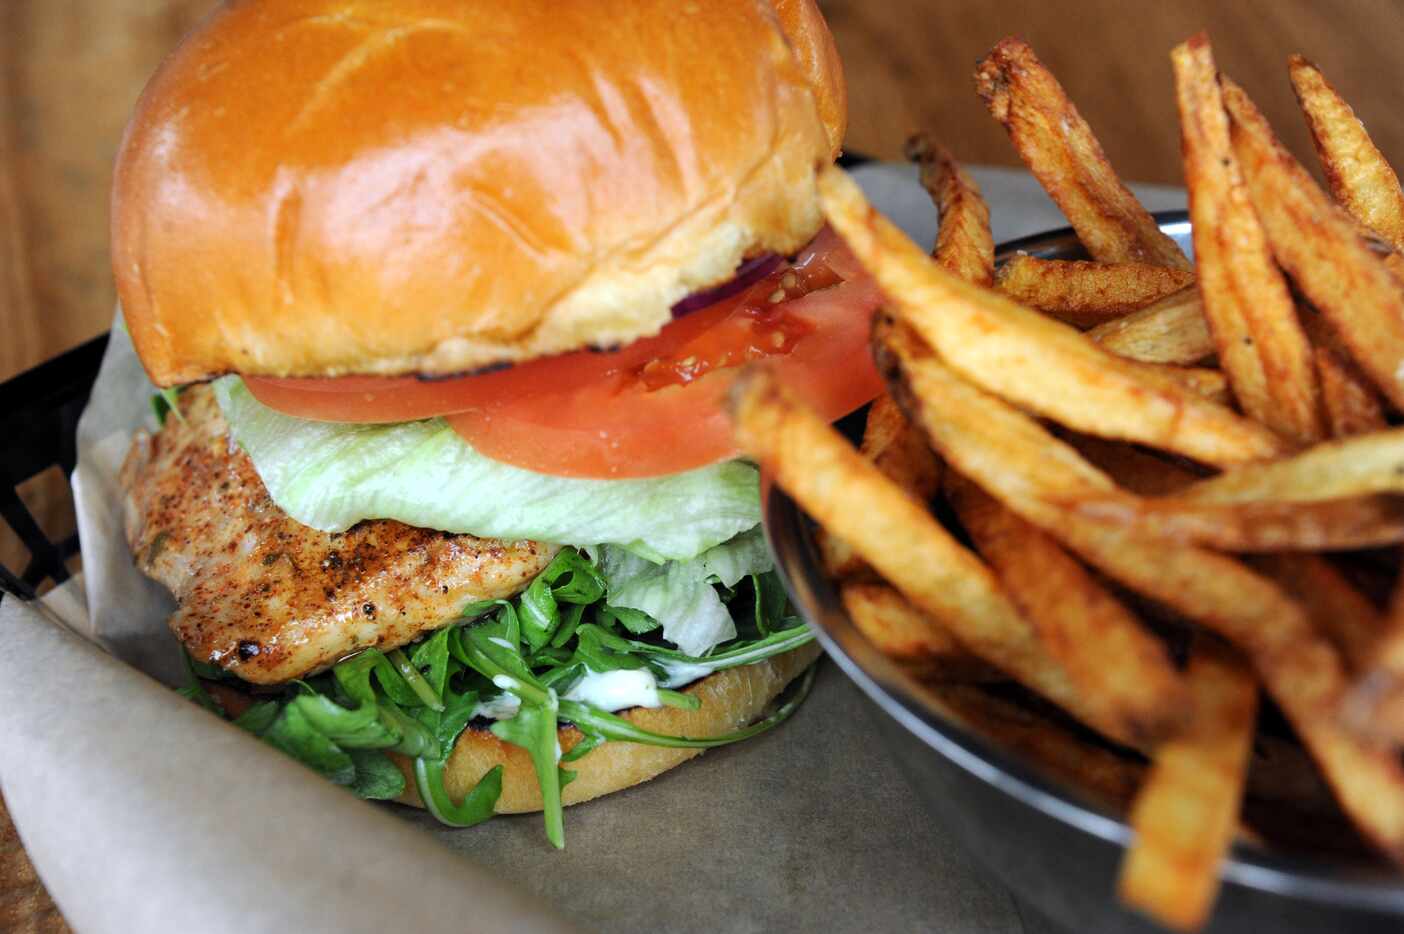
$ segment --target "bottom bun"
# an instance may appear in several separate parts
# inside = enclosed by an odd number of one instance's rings
[[[701,701],[696,711],[668,707],[631,709],[621,715],[639,728],[665,734],[704,739],[729,733],[756,721],[784,688],[820,655],[819,647],[814,642],[758,663],[714,673],[684,690]],[[444,785],[452,800],[461,800],[493,766],[504,764],[502,791],[495,807],[496,813],[518,813],[542,810],[543,802],[531,759],[524,748],[504,742],[488,730],[470,725],[459,737],[444,770]],[[567,767],[578,776],[562,789],[563,804],[575,804],[641,783],[700,754],[704,750],[661,747],[624,742],[606,742]],[[423,808],[414,780],[412,759],[391,752],[390,757],[406,776],[406,790],[397,801]],[[583,738],[581,732],[572,725],[559,729],[559,746],[566,753]]]

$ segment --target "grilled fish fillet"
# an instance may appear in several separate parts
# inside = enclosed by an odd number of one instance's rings
[[[451,621],[470,601],[508,597],[520,591],[549,563],[557,548],[532,541],[508,542],[420,529],[390,520],[365,521],[342,533],[326,533],[304,526],[284,514],[270,498],[247,455],[234,443],[211,389],[199,385],[179,396],[184,421],[172,415],[157,434],[139,433],[123,465],[127,537],[139,569],[173,591],[179,607],[168,623],[192,655],[259,684],[276,684],[315,673],[368,646],[391,650]]]

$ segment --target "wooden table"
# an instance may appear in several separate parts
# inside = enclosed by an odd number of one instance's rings
[[[1014,31],[1029,40],[1066,85],[1125,178],[1178,183],[1178,146],[1167,54],[1172,45],[1202,27],[1210,30],[1221,67],[1246,86],[1297,153],[1310,152],[1285,76],[1285,57],[1298,50],[1317,60],[1366,121],[1385,153],[1404,161],[1404,111],[1398,104],[1404,77],[1404,5],[1393,0],[1353,0],[1328,4],[1309,0],[1182,0],[1172,3],[1129,3],[1124,0],[821,0],[846,62],[851,104],[850,149],[895,158],[909,131],[932,129],[966,162],[1014,163],[1007,141],[973,94],[970,74],[977,59],[999,38]],[[115,299],[107,263],[107,187],[112,157],[131,106],[159,59],[210,6],[209,0],[3,0],[0,4],[0,311],[0,381],[104,330],[110,322]],[[50,533],[66,534],[73,522],[61,484],[52,480],[26,493]],[[17,897],[30,898],[34,882],[20,868],[18,890],[0,884],[0,918],[13,930],[20,915],[6,913]],[[0,527],[0,561],[15,561],[16,545]],[[47,930],[55,920],[38,901],[34,924]],[[0,815],[0,847],[15,846]]]

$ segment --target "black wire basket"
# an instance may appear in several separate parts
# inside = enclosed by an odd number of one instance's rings
[[[106,333],[0,384],[0,437],[5,439],[0,458],[0,515],[29,553],[22,567],[11,568],[0,562],[0,591],[28,601],[48,583],[61,583],[70,577],[66,562],[80,551],[77,533],[56,541],[49,537],[21,498],[20,489],[26,482],[57,465],[67,479],[76,465],[76,433],[78,420],[88,400],[109,339]]]

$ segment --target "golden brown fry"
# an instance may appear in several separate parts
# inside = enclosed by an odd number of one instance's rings
[[[1404,745],[1404,577],[1396,583],[1378,642],[1361,678],[1343,706],[1344,720],[1363,733],[1398,747]]]
[[[1012,299],[1079,328],[1090,328],[1147,306],[1194,283],[1194,273],[1184,269],[1140,263],[1104,263],[1076,260],[1049,260],[1021,254],[1012,258],[997,270],[996,279],[999,290]]]
[[[1173,241],[1160,231],[1156,223],[1116,175],[1092,131],[1057,81],[1025,42],[1012,36],[1001,40],[978,66],[975,75],[976,88],[994,117],[1005,127],[1022,159],[1069,220],[1093,258],[1103,262],[1143,262],[1188,269],[1191,265]]]
[[[1246,465],[1200,482],[1185,490],[1183,496],[1205,502],[1311,502],[1380,493],[1404,493],[1404,427],[1319,444],[1297,455],[1269,463]]]
[[[1078,435],[1066,439],[1082,456],[1113,479],[1117,485],[1138,496],[1173,496],[1201,478],[1181,464],[1172,463],[1153,453],[1127,445],[1083,435]]]
[[[860,453],[874,464],[878,470],[920,502],[930,501],[940,486],[940,464],[919,431],[913,428],[889,396],[883,394],[873,401],[868,411],[862,440],[859,449]],[[816,537],[821,559],[829,576],[836,579],[866,576],[871,570],[867,564],[846,542],[823,529],[818,529]]]
[[[1387,426],[1383,402],[1378,392],[1369,382],[1354,363],[1331,347],[1317,345],[1314,349],[1314,357],[1322,394],[1323,405],[1330,437],[1341,438],[1381,430]]]
[[[1240,87],[1222,78],[1224,102],[1232,118],[1232,141],[1254,204],[1276,258],[1315,307],[1322,312],[1366,374],[1396,407],[1404,406],[1404,290],[1379,257],[1361,239],[1351,218],[1325,195],[1297,161],[1280,145],[1266,121]]]
[[[993,574],[974,555],[963,547],[917,502],[884,477],[827,424],[787,393],[769,371],[752,367],[741,375],[731,393],[730,410],[739,445],[773,474],[775,481],[824,527],[848,541],[886,579],[918,607],[938,620],[969,650],[1105,734],[1120,739],[1116,723],[1104,723],[1097,710],[1087,705],[1062,668],[1042,647],[1032,629],[1003,592]]]
[[[1215,503],[1182,498],[1133,499],[1121,494],[1086,497],[1062,504],[1074,510],[1082,518],[1120,528],[1142,538],[1185,544],[1197,544],[1232,552],[1339,551],[1390,545],[1404,540],[1404,498],[1393,496],[1360,496],[1327,501]]]
[[[836,581],[851,578],[867,576],[870,569],[867,564],[846,541],[821,528],[815,531],[816,544],[820,559],[828,576]]]
[[[1197,286],[1191,286],[1140,310],[1100,325],[1087,332],[1087,336],[1107,351],[1124,358],[1152,363],[1190,365],[1203,360],[1215,353],[1214,343],[1203,314],[1202,304]]]
[[[1172,929],[1196,931],[1207,921],[1219,888],[1219,867],[1233,839],[1244,790],[1256,720],[1257,690],[1249,669],[1233,654],[1205,644],[1197,647],[1187,673],[1193,711],[1186,731],[1162,745],[1154,754],[1153,763],[1130,811],[1129,822],[1137,834],[1122,863],[1117,889],[1121,899]]]
[[[947,495],[982,557],[992,566],[1012,600],[1034,627],[1048,652],[1061,663],[1085,697],[1105,700],[1109,717],[1121,718],[1123,734],[1136,738],[1138,746],[1152,745],[1178,728],[1185,698],[1181,681],[1162,644],[1141,627],[1140,621],[1049,536],[1018,517],[967,480],[953,474],[947,477]]]
[[[994,273],[994,248],[987,205],[975,183],[945,148],[922,133],[910,138],[906,145],[906,157],[919,165],[921,181],[938,209],[939,219],[938,238],[932,254],[943,267],[966,281],[987,287],[992,285]]]
[[[1353,673],[1365,670],[1373,661],[1384,627],[1384,619],[1380,611],[1362,594],[1327,559],[1314,555],[1278,554],[1258,557],[1252,562],[1253,566],[1274,580],[1305,607],[1318,629],[1327,635],[1341,651],[1348,669]]]
[[[912,426],[890,396],[883,394],[873,401],[869,410],[859,452],[876,466],[878,470],[920,502],[930,501],[940,487],[940,464],[919,430]]]
[[[1306,306],[1299,308],[1299,318],[1313,346],[1314,357],[1322,394],[1323,408],[1330,437],[1340,438],[1382,430],[1387,427],[1384,399],[1351,359],[1348,350],[1320,314]]]
[[[1065,785],[1074,794],[1091,797],[1092,802],[1117,812],[1123,811],[1132,799],[1145,771],[1144,764],[1091,742],[1071,729],[1069,725],[1045,712],[994,694],[976,685],[956,684],[931,686],[923,693],[947,719],[984,738],[996,747],[1029,762],[1050,778]]]
[[[893,310],[908,322],[961,374],[1009,400],[1079,431],[1140,442],[1220,466],[1276,456],[1284,451],[1284,443],[1268,430],[1169,381],[1147,380],[1136,367],[1105,352],[1078,331],[1016,304],[991,291],[961,281],[936,265],[897,228],[870,208],[857,186],[841,169],[828,169],[820,176],[821,201],[830,220],[891,301]]]
[[[1309,128],[1331,193],[1353,217],[1400,249],[1404,249],[1404,196],[1397,175],[1378,149],[1348,103],[1335,91],[1316,65],[1299,55],[1289,57],[1290,78]]]
[[[1271,583],[1228,557],[1190,546],[1144,541],[1115,528],[1074,517],[1039,495],[1040,489],[1094,487],[1110,482],[1065,445],[1050,438],[1034,420],[958,377],[899,328],[892,328],[879,362],[895,398],[922,428],[949,466],[975,481],[1021,517],[1047,531],[1082,558],[1126,586],[1221,634],[1248,653],[1261,678],[1318,762],[1347,814],[1381,849],[1397,860],[1404,860],[1404,770],[1390,753],[1367,745],[1337,724],[1336,713],[1346,689],[1344,666],[1336,649],[1314,630],[1304,609]],[[1042,449],[1034,477],[1026,460],[1010,470],[1010,457]]]
[[[1231,406],[1233,399],[1227,377],[1221,371],[1204,367],[1187,367],[1132,361],[1127,361],[1142,378],[1157,382],[1167,381],[1192,392],[1210,402],[1223,406]]]
[[[1262,227],[1248,198],[1233,153],[1215,65],[1207,35],[1200,33],[1172,51],[1198,278],[1206,318],[1223,366],[1242,411],[1288,438],[1307,443],[1324,437],[1320,393],[1311,350],[1284,280],[1271,257]]]
[[[944,682],[967,682],[997,680],[1004,676],[963,648],[945,628],[915,607],[895,589],[883,582],[849,582],[840,586],[840,596],[845,609],[857,628],[883,653],[902,663],[922,678]]]

